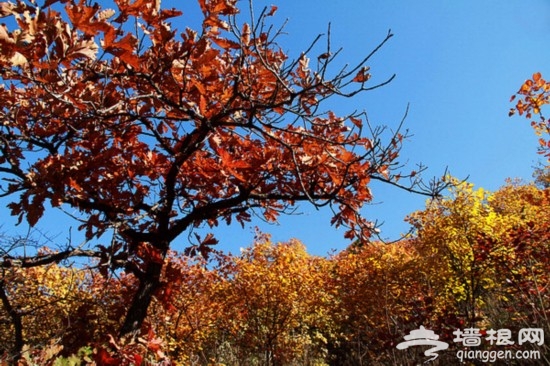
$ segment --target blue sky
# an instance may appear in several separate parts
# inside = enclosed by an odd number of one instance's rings
[[[294,54],[298,53],[319,33],[324,33],[331,22],[332,48],[344,47],[337,62],[344,64],[359,60],[381,41],[390,28],[394,36],[372,60],[371,67],[374,82],[383,80],[394,73],[398,76],[391,84],[350,101],[334,100],[334,108],[340,110],[365,109],[372,123],[396,126],[409,103],[410,109],[405,125],[414,136],[407,141],[401,156],[411,167],[420,162],[429,168],[425,173],[425,178],[441,175],[447,166],[453,175],[490,190],[497,190],[510,176],[531,180],[532,168],[540,158],[536,153],[537,139],[527,121],[519,117],[509,118],[510,97],[533,72],[538,71],[550,76],[550,49],[548,42],[550,31],[550,1],[443,1],[439,0],[395,1],[327,1],[301,0],[290,2],[255,2],[257,7],[273,4],[278,5],[277,19],[288,19],[287,35],[280,40],[284,49]],[[303,241],[311,253],[323,255],[331,249],[341,250],[348,244],[341,232],[329,225],[330,213],[302,205],[302,215],[281,218],[279,225],[259,225],[263,230],[273,234],[274,240],[285,240],[295,237]],[[424,208],[425,198],[375,184],[373,190],[375,197],[373,204],[366,206],[364,212],[368,218],[383,221],[382,237],[394,239],[409,229],[403,218],[409,213]],[[250,229],[221,228],[218,235],[222,247],[232,250],[251,241]]]
[[[372,82],[383,81],[394,73],[398,76],[391,84],[348,101],[336,98],[327,106],[339,111],[366,110],[372,123],[396,127],[409,104],[410,108],[405,126],[414,136],[407,141],[402,151],[402,161],[407,161],[412,169],[418,162],[430,167],[425,173],[426,179],[441,175],[447,166],[453,175],[490,190],[498,189],[508,177],[531,179],[532,168],[540,157],[536,154],[537,140],[526,119],[506,116],[511,105],[509,98],[532,73],[538,71],[550,76],[550,0],[472,1],[427,0],[405,1],[329,1],[325,0],[257,1],[255,7],[277,5],[279,9],[273,20],[277,25],[288,19],[285,36],[280,39],[281,47],[292,55],[299,55],[319,33],[324,33],[331,22],[333,48],[344,48],[334,66],[340,66],[360,60],[374,48],[391,29],[394,37],[371,61]],[[296,237],[306,244],[310,253],[324,255],[332,249],[340,250],[350,243],[343,238],[343,230],[337,230],[330,226],[330,212],[302,205],[299,215],[282,217],[278,225],[268,225],[258,220],[246,226],[220,227],[214,231],[220,241],[219,249],[235,252],[252,242],[256,225],[278,242]],[[373,185],[374,201],[363,210],[367,218],[383,221],[382,236],[392,240],[409,229],[402,219],[409,213],[423,208],[426,198],[378,185]],[[69,226],[77,226],[62,214],[50,212],[38,226],[45,232],[62,240],[67,237]],[[196,25],[192,10],[185,9],[184,16],[175,22],[175,27],[182,31],[187,22]],[[3,230],[11,232],[11,220],[4,211],[5,223]],[[187,239],[183,234],[174,248],[181,249],[185,247]],[[178,7],[181,1],[166,1],[163,6]]]

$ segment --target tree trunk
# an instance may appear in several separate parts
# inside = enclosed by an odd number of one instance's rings
[[[24,345],[23,334],[22,316],[18,312],[17,310],[13,308],[11,304],[7,294],[4,288],[4,280],[0,280],[0,298],[2,302],[4,309],[12,319],[12,324],[14,328],[14,343],[12,351],[12,355],[14,360],[18,360],[21,354]]]
[[[137,334],[140,330],[141,326],[147,315],[147,312],[153,297],[160,284],[160,277],[162,269],[164,263],[150,262],[146,271],[140,281],[138,289],[134,296],[131,305],[126,314],[126,317],[119,333],[120,337]]]

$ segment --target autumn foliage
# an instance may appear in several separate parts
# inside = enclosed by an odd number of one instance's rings
[[[392,35],[388,35],[355,65],[337,68],[339,51],[331,48],[330,37],[322,47],[318,38],[294,60],[280,46],[284,32],[272,24],[276,5],[246,17],[233,0],[198,0],[198,29],[180,25],[191,17],[176,9],[163,9],[158,0],[114,0],[108,9],[84,0],[0,2],[0,137],[0,196],[9,201],[8,208],[19,221],[35,228],[50,209],[62,210],[78,222],[84,243],[55,244],[31,251],[30,238],[0,238],[0,363],[27,365],[140,365],[144,364],[313,365],[405,364],[415,356],[412,349],[396,355],[395,343],[421,324],[434,329],[448,342],[454,329],[464,327],[541,327],[549,334],[549,188],[511,181],[494,194],[449,177],[426,186],[415,171],[404,172],[398,160],[404,136],[399,130],[388,135],[383,127],[372,126],[363,111],[336,115],[329,101],[352,97],[387,84],[393,77],[374,83],[368,63]],[[274,244],[268,234],[258,233],[255,242],[238,254],[224,254],[214,249],[219,240],[203,230],[222,224],[247,224],[254,215],[272,223],[301,203],[332,209],[331,225],[346,227],[345,237],[355,241],[344,251],[328,257],[311,256],[297,239]],[[407,217],[415,232],[391,246],[374,240],[375,225],[361,214],[362,207],[373,199],[369,185],[375,180],[431,197],[425,209]],[[520,89],[516,112],[541,118],[532,124],[540,135],[550,132],[540,107],[548,103],[548,84],[538,73]],[[184,251],[174,252],[174,244],[183,242]],[[445,198],[439,195],[447,187],[453,187]]]
[[[374,84],[367,64],[391,34],[355,65],[339,68],[333,66],[339,52],[330,48],[330,38],[322,48],[317,39],[298,58],[290,59],[279,45],[283,31],[269,23],[278,8],[264,9],[258,17],[241,15],[236,1],[199,0],[201,29],[182,26],[179,30],[170,22],[187,18],[178,9],[162,9],[158,0],[114,1],[111,8],[76,0],[48,0],[43,3],[24,1],[0,3],[0,14],[6,22],[0,26],[0,100],[0,173],[2,177],[1,196],[9,198],[11,214],[35,227],[49,206],[66,211],[77,221],[88,243],[76,248],[72,244],[46,256],[21,258],[16,252],[6,257],[24,267],[55,263],[73,256],[98,258],[102,273],[122,270],[136,279],[137,286],[119,333],[124,336],[140,329],[155,294],[161,291],[161,277],[169,250],[182,233],[201,227],[214,227],[221,223],[245,225],[254,214],[271,223],[301,202],[333,209],[332,225],[347,227],[346,238],[368,241],[374,225],[360,214],[361,207],[373,199],[369,183],[374,180],[433,196],[440,191],[441,185],[424,186],[415,173],[401,172],[397,160],[404,136],[398,131],[382,141],[383,128],[370,125],[362,111],[339,115],[330,110],[329,100],[340,97],[350,98],[388,83],[393,76]],[[210,233],[187,244],[189,254],[208,256],[217,240]]]
[[[445,198],[429,201],[426,208],[408,216],[416,231],[410,238],[394,244],[374,243],[365,246],[358,243],[330,257],[310,256],[298,240],[274,244],[268,235],[258,232],[255,242],[236,255],[217,254],[208,261],[170,252],[162,274],[160,290],[154,298],[139,338],[113,338],[137,282],[134,277],[121,275],[106,277],[93,270],[52,265],[27,269],[9,268],[2,271],[1,296],[5,300],[0,311],[0,337],[7,340],[1,350],[8,361],[16,342],[23,343],[22,354],[26,364],[47,364],[56,359],[79,360],[89,364],[138,364],[142,362],[207,365],[212,364],[314,365],[407,364],[424,356],[414,350],[396,351],[395,345],[420,324],[435,330],[453,348],[440,356],[443,363],[456,360],[452,331],[472,326],[484,329],[542,328],[550,335],[548,277],[550,251],[549,188],[511,181],[494,193],[447,177],[456,185]],[[15,337],[15,313],[21,324],[20,338]],[[538,348],[546,358],[550,353],[546,344]]]
[[[528,119],[532,119],[531,125],[539,137],[540,153],[550,159],[550,140],[541,136],[547,136],[550,132],[550,121],[543,115],[542,110],[545,105],[550,103],[550,83],[545,80],[540,72],[533,74],[532,78],[525,81],[516,94],[511,97],[511,101],[517,100],[515,107],[511,109],[509,115],[512,116],[517,112],[520,116],[523,115]]]

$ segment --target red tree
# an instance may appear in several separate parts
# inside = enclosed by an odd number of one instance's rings
[[[510,109],[509,116],[513,116],[517,111],[519,115],[524,115],[528,119],[532,119],[535,114],[538,118],[531,121],[531,125],[534,129],[536,134],[539,136],[545,135],[539,139],[539,153],[543,154],[550,160],[550,141],[546,137],[550,132],[550,121],[542,114],[542,107],[550,103],[550,83],[543,79],[541,73],[538,72],[533,74],[532,79],[527,79],[520,88],[516,94],[511,97],[512,102],[518,97],[515,107]]]
[[[122,268],[134,274],[140,283],[119,333],[126,334],[139,330],[153,296],[159,290],[161,273],[170,244],[182,233],[201,225],[250,221],[252,211],[260,213],[269,222],[301,201],[334,209],[333,225],[349,227],[345,237],[367,240],[374,226],[359,214],[363,204],[372,200],[369,184],[374,178],[400,187],[397,158],[404,135],[396,132],[385,144],[381,140],[382,128],[372,128],[361,112],[339,116],[324,107],[325,102],[335,96],[350,97],[388,83],[391,79],[371,86],[368,62],[391,35],[355,66],[341,69],[330,68],[338,53],[330,48],[330,40],[311,64],[308,55],[318,49],[316,42],[296,60],[290,60],[277,44],[281,32],[268,25],[268,18],[276,12],[276,6],[239,25],[236,16],[239,12],[235,0],[198,0],[203,14],[202,29],[177,32],[167,20],[182,14],[175,9],[161,9],[157,0],[114,0],[115,10],[103,9],[84,0],[46,0],[44,5],[22,0],[15,3],[0,3],[0,15],[11,18],[0,29],[0,101],[0,173],[3,179],[1,195],[12,197],[11,213],[34,226],[44,213],[46,203],[76,212],[88,239],[101,238],[108,229],[116,234],[111,244],[84,250],[71,248],[41,257],[6,257],[2,265],[34,266],[77,255],[100,257],[103,268]],[[216,240],[211,235],[192,244],[187,253],[206,255]],[[429,194],[433,193],[415,177],[403,188]]]

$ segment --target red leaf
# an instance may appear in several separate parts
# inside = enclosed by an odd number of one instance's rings
[[[369,80],[371,76],[368,72],[370,69],[370,67],[365,66],[360,70],[354,78],[353,81],[356,82],[363,83]]]
[[[145,261],[147,261],[155,263],[163,263],[164,259],[160,250],[147,243],[142,243],[138,248],[137,253],[138,257]]]
[[[129,65],[137,69],[140,64],[138,56],[134,54],[134,50],[137,44],[137,40],[133,35],[129,33],[124,36],[121,40],[116,41],[112,41],[112,34],[107,38],[108,31],[105,38],[105,43],[104,47],[105,51],[110,53],[120,58],[124,62]]]
[[[350,117],[351,122],[356,126],[360,128],[362,127],[362,120],[360,118]]]
[[[214,37],[212,40],[219,46],[222,48],[227,50],[232,49],[239,49],[240,47],[238,43],[227,39],[218,37]]]
[[[272,4],[270,11],[265,15],[268,16],[273,16],[276,12],[278,8],[277,6],[273,5]]]
[[[99,348],[94,356],[94,360],[98,365],[103,366],[113,366],[120,365],[121,361],[122,360],[113,357],[104,349],[103,348]]]
[[[179,16],[183,14],[181,11],[174,9],[162,9],[160,15],[161,20],[163,21],[169,18],[175,17]]]
[[[201,243],[201,245],[213,245],[218,244],[219,241],[216,239],[212,233],[209,233]]]
[[[133,357],[134,359],[134,363],[137,365],[141,365],[143,361],[143,357],[137,353],[136,354],[135,353]]]
[[[209,245],[214,245],[218,244],[219,241],[216,239],[212,233],[207,234],[207,236],[203,239],[196,233],[194,233],[196,238],[198,241],[200,246]]]
[[[137,44],[137,40],[135,38],[132,34],[128,33],[121,40],[113,42],[109,45],[105,47],[107,51],[110,49],[116,49],[123,50],[129,52],[133,52],[134,49]]]

